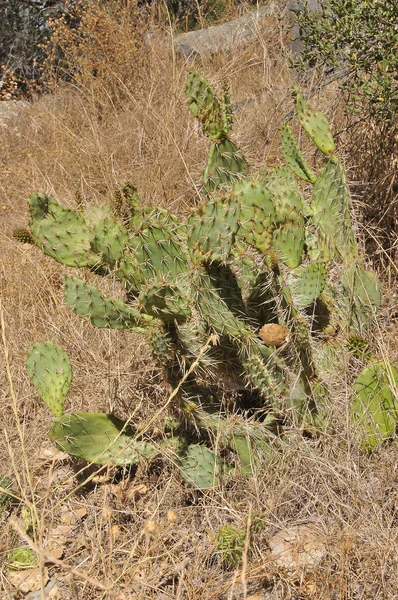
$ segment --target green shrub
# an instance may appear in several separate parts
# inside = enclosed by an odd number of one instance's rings
[[[320,10],[315,12],[306,5],[297,15],[303,47],[298,64],[303,69],[316,66],[323,66],[334,71],[341,81],[341,87],[347,95],[349,107],[355,112],[366,110],[373,117],[382,122],[393,122],[398,110],[398,3],[381,0],[320,0]]]

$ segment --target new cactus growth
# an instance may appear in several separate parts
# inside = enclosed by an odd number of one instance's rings
[[[41,344],[35,344],[30,351],[27,360],[27,369],[33,384],[42,399],[55,417],[60,417],[63,413],[63,407],[65,400],[72,378],[72,371],[69,358],[65,352],[58,346],[50,342],[45,342]]]
[[[156,207],[141,206],[136,189],[129,181],[110,201],[85,213],[68,210],[43,194],[32,194],[29,201],[31,238],[45,253],[68,266],[86,267],[103,276],[111,273],[125,284],[126,302],[113,299],[83,280],[67,275],[64,286],[67,304],[77,315],[90,320],[95,326],[129,330],[142,334],[163,366],[166,378],[178,391],[176,408],[186,424],[205,436],[214,426],[214,412],[222,414],[225,408],[222,399],[225,390],[233,389],[257,399],[263,411],[287,418],[283,408],[295,397],[300,397],[300,414],[313,414],[318,392],[325,398],[312,348],[323,344],[322,333],[330,319],[336,319],[347,334],[356,336],[369,324],[380,302],[380,290],[376,277],[363,269],[351,227],[349,194],[342,166],[334,153],[334,143],[325,116],[312,111],[300,93],[295,93],[298,121],[326,156],[318,174],[309,169],[289,127],[283,128],[282,139],[287,168],[281,166],[258,178],[247,176],[246,164],[237,146],[230,139],[232,112],[225,87],[220,96],[196,70],[188,75],[186,94],[191,112],[201,123],[212,144],[205,172],[206,198],[188,215],[179,217]],[[189,450],[186,461],[201,464],[205,457],[217,468],[205,445]],[[284,332],[282,344],[267,343],[264,326],[278,326]],[[250,447],[234,447],[233,436],[225,436],[225,445],[244,457]],[[55,431],[66,441],[66,427],[59,422]],[[309,195],[301,180],[313,186]],[[77,417],[69,423],[77,432]],[[318,319],[320,305],[327,314]],[[103,415],[98,422],[101,430],[106,420]],[[340,282],[334,279],[335,271],[341,272]],[[210,473],[199,475],[209,482]],[[29,234],[18,234],[22,242]],[[309,406],[303,408],[303,397]]]

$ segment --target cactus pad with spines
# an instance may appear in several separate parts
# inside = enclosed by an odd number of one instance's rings
[[[183,479],[189,486],[202,490],[213,488],[218,486],[222,472],[221,462],[215,453],[206,447],[201,445],[189,445],[183,453],[182,451],[176,462],[180,474]]]
[[[353,265],[345,272],[341,278],[341,282],[343,287],[343,293],[339,299],[348,329],[354,333],[362,333],[370,323],[381,303],[381,293],[380,284],[377,278],[373,272],[364,270],[361,266]]]
[[[65,400],[72,378],[72,371],[69,358],[65,352],[58,346],[47,340],[46,342],[35,344],[30,350],[26,364],[27,370],[32,382],[40,396],[55,417],[60,417],[63,413],[63,408]]]
[[[89,319],[95,326],[103,328],[120,329],[127,329],[142,333],[142,328],[153,320],[153,317],[141,313],[137,310],[123,302],[102,294],[97,288],[75,277],[67,276],[64,283],[65,298],[68,305],[78,316]]]
[[[317,350],[324,335],[336,336],[335,321],[344,335],[356,334],[369,325],[380,302],[380,288],[374,275],[356,266],[361,261],[351,228],[349,193],[342,165],[334,154],[334,144],[326,118],[310,108],[300,93],[296,94],[297,119],[325,155],[319,174],[309,168],[288,125],[283,128],[282,144],[288,168],[277,167],[270,173],[248,178],[246,163],[237,145],[229,137],[232,125],[232,110],[226,88],[220,94],[195,70],[188,77],[186,94],[191,112],[199,119],[211,142],[204,178],[205,198],[187,217],[173,215],[163,208],[141,205],[135,186],[129,182],[108,202],[85,213],[70,211],[43,195],[32,195],[30,203],[32,241],[56,260],[72,266],[86,266],[98,275],[113,276],[125,285],[126,303],[110,297],[83,280],[68,276],[65,281],[65,298],[72,311],[99,327],[123,329],[142,334],[162,366],[167,381],[175,390],[175,409],[188,446],[188,459],[202,463],[206,455],[215,467],[212,452],[204,446],[189,446],[189,441],[202,441],[206,423],[212,436],[221,431],[232,393],[257,408],[291,420],[295,403],[285,412],[287,398],[294,398],[292,387],[300,390],[305,407],[316,405],[313,390],[320,388]],[[267,343],[264,333],[271,328],[282,330],[281,344]],[[65,424],[60,423],[58,433],[69,444]],[[234,450],[231,435],[224,446]],[[205,471],[205,487],[210,483],[209,471]],[[74,430],[80,435],[75,422],[71,420]],[[242,441],[242,455],[248,452]]]
[[[213,142],[209,151],[207,163],[204,174],[204,183],[206,191],[209,192],[222,188],[228,188],[236,182],[244,178],[247,172],[247,165],[241,151],[233,141],[226,137],[217,142]]]
[[[90,245],[92,250],[95,254],[100,255],[101,261],[108,264],[114,265],[116,261],[121,259],[123,255],[128,239],[128,234],[126,228],[122,224],[117,222],[114,218],[109,217],[102,220],[96,225],[92,231],[92,237],[90,241]]]
[[[317,235],[319,250],[319,256],[327,260],[338,254],[344,260],[351,258],[354,248],[354,243],[349,208],[348,190],[341,164],[336,158],[332,159],[324,159],[320,173],[314,185],[311,205],[313,225],[318,228]]]
[[[305,240],[305,235],[303,203],[300,189],[296,181],[288,169],[278,167],[272,172],[267,182],[267,188],[271,195],[272,201],[275,207],[276,214],[275,221],[276,226],[273,235],[273,248],[278,253],[280,260],[290,268],[293,269],[301,263]]]
[[[71,414],[65,414],[54,422],[50,432],[50,437],[61,450],[73,456],[83,459],[88,462],[101,465],[111,462],[117,465],[126,465],[138,463],[141,459],[150,459],[156,454],[156,450],[152,444],[138,439],[124,421],[118,419],[112,415],[100,413],[91,413],[79,412]]]
[[[372,450],[382,441],[390,437],[395,430],[398,417],[398,365],[383,361],[379,361],[365,368],[356,379],[354,385],[354,394],[351,406],[351,415],[353,420],[361,429],[361,445],[368,450]]]
[[[91,234],[83,218],[68,209],[62,207],[46,195],[32,193],[29,199],[29,209],[31,214],[30,225],[32,236],[36,245],[46,254],[59,262],[68,266],[79,267],[94,265],[97,260],[90,250],[90,242]]]
[[[329,128],[328,120],[324,114],[311,109],[301,93],[295,87],[293,91],[295,98],[295,102],[297,117],[301,125],[318,148],[327,156],[333,155],[335,148],[334,140]]]
[[[297,308],[303,308],[307,307],[316,301],[323,291],[327,280],[326,271],[326,267],[321,263],[314,262],[298,272],[296,269],[295,276],[297,277],[292,284],[294,303]]]
[[[235,201],[221,198],[215,198],[203,204],[195,211],[190,216],[187,222],[188,242],[189,247],[194,251],[192,255],[194,260],[198,252],[200,262],[208,260],[225,261],[228,257],[233,244],[238,227],[238,216],[239,214],[238,205]]]
[[[275,208],[270,198],[269,192],[262,186],[255,181],[247,180],[234,186],[233,193],[240,210],[239,215],[239,222],[238,237],[242,238],[247,243],[255,248],[260,252],[265,254],[270,250],[272,243],[272,234],[276,217]]]
[[[289,125],[285,124],[282,128],[282,146],[284,158],[287,165],[291,168],[294,173],[302,179],[312,184],[316,182],[316,177],[307,164],[295,139],[292,131]]]
[[[166,283],[156,283],[143,286],[139,295],[138,299],[145,312],[164,321],[184,321],[190,316],[191,312],[189,304],[189,299],[185,297],[177,287]]]

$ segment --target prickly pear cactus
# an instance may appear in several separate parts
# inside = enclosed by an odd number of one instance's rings
[[[217,487],[219,483],[221,474],[221,463],[215,453],[206,447],[199,445],[190,445],[182,455],[178,458],[177,463],[181,476],[186,483],[192,487],[202,489],[207,489]]]
[[[28,356],[26,366],[32,382],[40,396],[55,417],[60,417],[63,413],[63,407],[65,400],[72,378],[72,371],[69,358],[65,352],[58,346],[50,342],[36,343],[31,349]]]
[[[55,421],[50,431],[50,437],[62,451],[91,463],[102,465],[103,464],[112,463],[119,466],[123,465],[136,464],[142,460],[151,458],[156,454],[156,450],[152,444],[137,439],[132,429],[127,426],[125,422],[109,414],[80,412],[71,414],[65,414]]]
[[[388,362],[380,361],[365,368],[357,378],[354,384],[354,394],[351,406],[351,415],[361,437],[361,444],[364,449],[371,451],[382,441],[389,438],[395,431],[398,418],[398,366]]]
[[[177,391],[175,408],[187,433],[208,439],[208,431],[214,431],[214,414],[224,414],[226,407],[223,398],[229,394],[242,398],[249,395],[251,408],[280,419],[305,419],[310,413],[312,425],[320,393],[324,407],[326,394],[314,351],[332,344],[322,338],[329,336],[334,322],[346,336],[362,335],[371,322],[381,301],[380,287],[374,274],[366,271],[352,231],[349,192],[341,162],[336,156],[334,142],[326,117],[312,109],[298,90],[294,94],[298,122],[325,156],[318,170],[309,168],[288,124],[282,130],[282,144],[286,165],[256,177],[247,175],[247,165],[239,149],[231,139],[232,110],[226,87],[218,93],[197,71],[190,71],[185,92],[190,110],[212,142],[205,171],[203,203],[182,218],[157,207],[142,206],[134,185],[130,181],[107,202],[88,211],[67,209],[43,194],[32,194],[29,200],[30,232],[16,232],[17,239],[33,243],[50,257],[67,266],[85,267],[98,275],[114,277],[123,282],[126,292],[125,302],[108,297],[92,285],[68,274],[63,286],[68,306],[78,315],[98,327],[128,330],[143,335],[157,359],[162,363],[166,379]],[[218,467],[211,450],[202,445],[190,444],[182,470],[196,484],[209,486]],[[125,456],[118,441],[125,435],[105,415],[87,418],[87,441],[97,428],[102,443],[108,435],[112,458],[120,450],[121,462],[146,453],[146,447],[130,447]],[[256,441],[253,428],[247,443],[226,435],[224,446],[242,457],[243,469],[250,469],[248,456]],[[38,386],[59,418],[62,413],[59,395],[50,401],[48,375],[41,373],[44,383]],[[53,431],[69,453],[74,452],[61,418]],[[265,334],[270,325],[283,331],[282,343],[271,343]],[[85,435],[81,416],[67,422],[79,439]],[[83,451],[89,460],[99,459],[91,444]],[[214,469],[198,469],[206,459]]]

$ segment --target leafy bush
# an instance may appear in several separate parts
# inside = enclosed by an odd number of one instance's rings
[[[398,3],[381,0],[320,0],[320,10],[315,13],[306,5],[297,15],[303,47],[299,63],[302,69],[319,65],[333,70],[337,77],[342,78],[341,86],[348,98],[349,107],[355,112],[365,110],[379,121],[393,122],[398,110]]]

